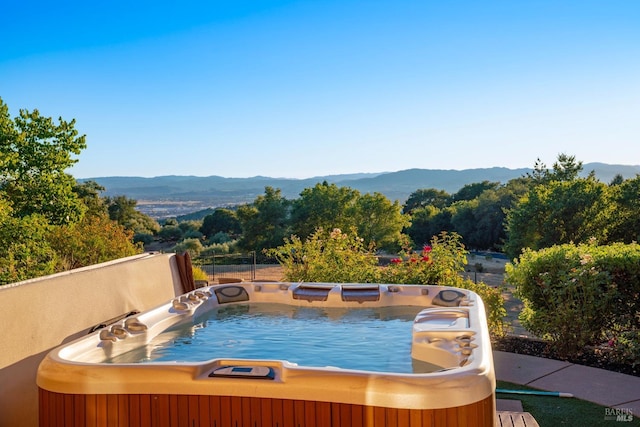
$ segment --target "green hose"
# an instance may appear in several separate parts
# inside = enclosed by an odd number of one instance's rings
[[[529,395],[553,396],[556,397],[574,397],[573,394],[564,392],[550,391],[528,390],[514,390],[500,389],[496,389],[496,393],[516,394]]]

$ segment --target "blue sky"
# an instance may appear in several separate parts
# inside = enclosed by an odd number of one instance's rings
[[[20,109],[38,109],[43,115],[77,120],[76,129],[87,136],[87,146],[70,172],[76,177],[185,175],[238,177],[263,176],[297,178],[346,173],[395,171],[412,168],[461,169],[501,166],[512,168],[532,167],[538,157],[550,167],[560,153],[574,155],[579,161],[640,165],[640,3],[636,0],[427,1],[350,0],[282,1],[195,1],[21,2],[10,0],[2,6],[0,32],[0,95],[14,117]]]

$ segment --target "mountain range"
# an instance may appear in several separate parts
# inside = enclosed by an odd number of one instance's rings
[[[281,190],[283,196],[289,199],[296,199],[303,189],[312,187],[324,181],[341,186],[346,186],[364,193],[380,192],[391,200],[396,200],[403,203],[411,193],[419,189],[434,188],[453,194],[465,185],[486,181],[504,183],[532,172],[531,168],[510,169],[502,167],[455,170],[423,169],[411,169],[394,172],[366,173],[320,176],[306,179],[278,178],[259,176],[244,178],[227,178],[219,176],[180,176],[172,175],[147,178],[143,177],[102,177],[79,179],[78,182],[93,181],[106,188],[102,195],[111,197],[123,195],[131,199],[137,200],[139,210],[153,217],[160,218],[179,215],[209,208],[233,206],[254,201],[256,197],[264,193],[265,187],[269,186]],[[601,163],[588,163],[583,165],[582,177],[592,172],[600,181],[608,183],[618,174],[627,179],[636,177],[640,172],[640,165],[612,165]]]

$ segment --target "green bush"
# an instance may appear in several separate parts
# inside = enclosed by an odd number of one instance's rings
[[[209,257],[216,255],[225,255],[237,252],[238,251],[237,242],[236,240],[226,242],[222,243],[214,243],[205,247],[200,253],[200,257],[204,258]]]
[[[467,261],[467,253],[458,234],[444,232],[433,238],[430,245],[425,245],[420,252],[408,251],[403,258],[393,258],[390,265],[381,271],[381,280],[385,283],[420,284],[434,284],[446,286],[457,286],[462,280],[460,273],[464,272]]]
[[[197,230],[190,229],[186,231],[185,231],[182,237],[184,239],[195,239],[202,240],[203,236],[203,234]]]
[[[327,233],[320,229],[304,242],[295,236],[285,240],[285,244],[277,248],[266,251],[267,255],[273,256],[284,268],[285,280],[294,281],[339,283],[378,283],[443,285],[467,289],[476,292],[482,299],[485,305],[490,331],[494,336],[503,336],[506,330],[504,301],[499,290],[482,283],[477,284],[463,278],[461,274],[464,270],[467,254],[460,240],[460,236],[454,233],[445,233],[433,238],[431,245],[425,245],[421,252],[406,252],[403,257],[394,258],[388,266],[379,268],[377,259],[371,249],[365,248],[362,241],[353,230],[349,233],[343,233],[339,228]]]
[[[230,235],[224,232],[217,232],[209,239],[207,243],[212,245],[215,244],[220,244],[227,243],[233,241],[233,240]]]
[[[589,345],[596,345],[630,331],[639,331],[640,319],[637,314],[640,308],[640,247],[636,244],[614,244],[603,246],[590,243],[577,245],[571,244],[559,245],[537,251],[524,250],[519,259],[506,266],[506,281],[516,286],[517,295],[524,301],[524,308],[520,316],[523,326],[538,336],[551,341],[557,351],[564,355],[576,354]]]
[[[133,237],[133,242],[136,243],[140,242],[144,245],[148,245],[154,242],[154,235],[147,233],[135,233]]]
[[[631,365],[634,367],[640,365],[640,333],[639,329],[634,331],[628,331],[622,332],[615,337],[608,341],[611,348],[610,356],[612,360],[619,363]]]
[[[10,208],[6,207],[4,201],[0,200],[0,286],[6,284],[54,273],[56,269],[56,265],[60,264],[60,257],[50,242],[49,234],[51,227],[44,216],[35,214],[21,218],[15,218],[9,215]]]
[[[200,254],[203,248],[203,247],[199,239],[195,238],[191,238],[189,239],[185,239],[175,246],[173,250],[177,253],[182,253],[188,251],[192,259],[197,258]]]
[[[364,247],[363,241],[353,229],[348,233],[344,233],[339,229],[334,229],[329,233],[321,228],[315,231],[305,242],[296,236],[285,239],[285,244],[276,248],[264,251],[266,255],[274,257],[284,268],[284,279],[290,281],[341,283],[375,283],[377,278],[377,258]]]

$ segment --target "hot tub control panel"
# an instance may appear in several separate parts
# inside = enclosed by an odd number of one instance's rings
[[[223,377],[227,378],[231,377],[236,378],[265,379],[273,380],[275,377],[275,372],[273,368],[265,366],[223,366],[216,369],[209,374],[209,377]]]

